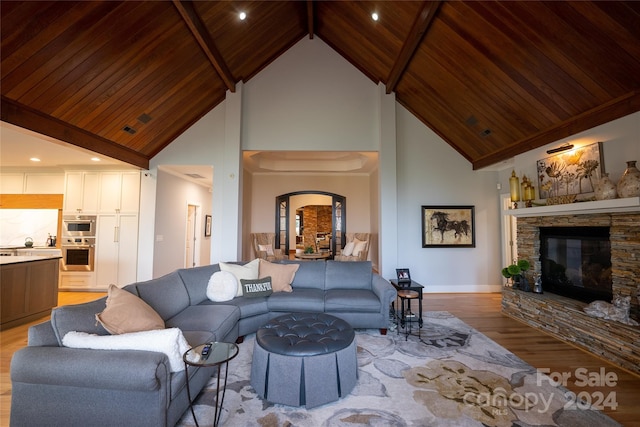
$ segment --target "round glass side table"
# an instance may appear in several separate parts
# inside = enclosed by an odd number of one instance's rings
[[[228,369],[228,362],[237,356],[240,348],[234,343],[214,342],[204,343],[190,349],[184,353],[183,358],[185,365],[186,383],[188,398],[192,415],[196,426],[199,427],[194,411],[189,386],[189,376],[187,370],[188,366],[201,367],[207,367],[218,366],[217,373],[216,395],[215,400],[214,426],[218,426],[222,411],[222,407],[226,390]],[[224,382],[222,389],[222,395],[220,398],[220,383],[222,366],[223,364],[225,369]],[[209,352],[207,356],[202,356],[203,349],[210,344]]]

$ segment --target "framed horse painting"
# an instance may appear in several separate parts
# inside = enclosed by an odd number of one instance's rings
[[[422,245],[424,248],[431,247],[475,247],[475,233],[474,206],[422,206]]]

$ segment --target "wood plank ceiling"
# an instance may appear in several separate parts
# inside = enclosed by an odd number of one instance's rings
[[[476,170],[572,134],[640,110],[640,1],[518,1],[201,1],[172,1],[79,1],[73,2],[1,1],[1,120],[146,168],[151,158],[224,99],[227,90],[235,91],[235,84],[253,77],[303,37],[319,37],[375,83],[382,82],[400,102],[469,161]],[[237,18],[240,11],[247,12],[246,21]],[[371,12],[378,12],[380,20],[372,21]]]

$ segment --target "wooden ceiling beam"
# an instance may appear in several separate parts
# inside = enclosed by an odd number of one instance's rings
[[[441,0],[434,1],[425,1],[412,26],[400,52],[395,62],[387,80],[386,89],[386,93],[388,94],[395,90],[396,86],[408,64],[428,30],[441,4]]]
[[[111,141],[33,109],[8,98],[2,95],[0,105],[0,120],[56,139],[127,163],[145,169],[149,169],[149,158],[135,151]]]
[[[307,23],[308,29],[309,39],[313,39],[314,37],[314,7],[313,0],[307,0]]]
[[[473,169],[477,170],[503,161],[522,153],[532,150],[561,139],[566,138],[586,130],[634,113],[640,111],[640,91],[632,91],[622,96],[555,125],[512,144],[504,148],[493,152],[489,155],[480,158],[473,161]]]
[[[231,72],[215,44],[205,25],[196,11],[191,1],[177,0],[173,0],[173,3],[196,40],[213,66],[216,71],[224,82],[226,86],[231,92],[235,92],[235,80]]]

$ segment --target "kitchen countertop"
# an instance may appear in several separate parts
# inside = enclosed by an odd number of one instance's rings
[[[58,249],[58,247],[56,246],[36,246],[28,247],[24,245],[0,245],[0,250],[7,250],[28,249]]]
[[[61,254],[45,254],[47,255],[33,256],[10,256],[0,257],[0,265],[8,265],[20,263],[39,261],[47,260],[52,259],[57,259],[61,258]]]

